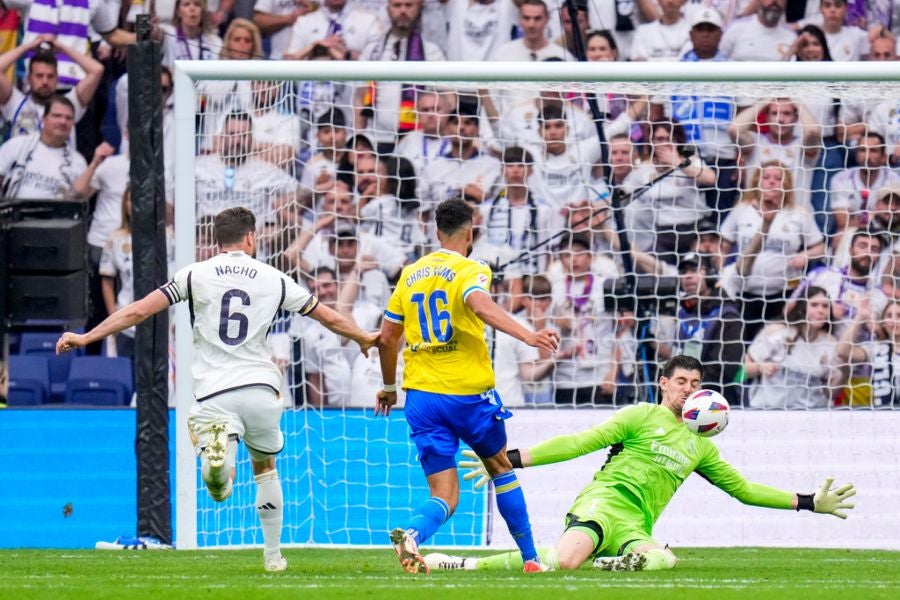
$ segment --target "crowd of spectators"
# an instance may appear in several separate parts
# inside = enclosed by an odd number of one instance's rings
[[[494,340],[498,390],[508,405],[612,405],[646,397],[655,376],[650,365],[678,353],[699,357],[706,366],[704,386],[721,390],[734,404],[757,408],[887,407],[900,403],[900,107],[897,100],[850,101],[824,96],[747,98],[682,91],[671,95],[597,94],[600,121],[591,113],[586,92],[519,86],[479,89],[384,82],[210,81],[197,84],[196,186],[199,259],[210,255],[209,219],[227,206],[247,205],[260,221],[260,257],[293,274],[324,302],[374,330],[402,267],[436,246],[431,211],[444,198],[462,197],[477,207],[474,255],[494,266],[496,295],[528,328],[558,327],[563,341],[559,353],[546,356],[501,335]],[[2,197],[10,199],[61,199],[90,201],[92,219],[87,241],[94,282],[93,319],[132,300],[128,136],[128,84],[122,48],[132,41],[136,15],[150,13],[162,51],[161,79],[167,204],[174,206],[173,64],[175,60],[575,61],[577,27],[588,61],[897,61],[900,0],[576,0],[574,21],[562,0],[322,0],[131,0],[6,0],[1,6],[0,100]],[[273,359],[285,368],[292,403],[320,406],[369,406],[380,383],[377,358],[357,357],[343,340],[301,318],[279,324],[272,336]],[[654,277],[656,295],[675,299],[668,310],[609,302],[612,287],[633,260],[637,273]],[[610,207],[614,193],[625,200],[622,218],[631,252],[627,261]],[[128,356],[134,349],[127,331],[106,349]]]

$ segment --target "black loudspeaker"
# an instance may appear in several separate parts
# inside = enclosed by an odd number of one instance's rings
[[[17,200],[0,204],[0,242],[3,246],[5,274],[0,278],[5,294],[5,307],[2,314],[12,326],[29,326],[78,327],[84,324],[87,314],[88,299],[87,220],[87,203],[74,201]]]
[[[47,272],[67,272],[85,269],[86,245],[86,229],[84,220],[58,219],[30,219],[10,224],[8,235],[9,268],[16,271]]]
[[[13,323],[23,323],[27,321],[57,320],[68,321],[80,321],[86,319],[87,311],[85,299],[87,294],[87,278],[85,270],[55,275],[26,275],[12,274],[10,278],[9,309]]]

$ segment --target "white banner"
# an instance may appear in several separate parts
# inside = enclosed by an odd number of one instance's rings
[[[859,491],[852,501],[856,506],[845,521],[829,515],[749,507],[742,504],[696,475],[689,477],[660,518],[653,533],[656,540],[677,547],[755,546],[900,549],[900,411],[733,411],[728,429],[714,439],[724,457],[749,480],[796,492],[813,493],[827,476],[834,475],[836,483],[853,482]],[[536,543],[540,546],[552,546],[562,533],[564,518],[575,497],[607,459],[605,450],[569,462],[517,471],[525,492]],[[560,434],[577,432],[605,420],[612,412],[608,410],[516,410],[507,424],[510,448],[526,447]],[[490,546],[501,548],[516,547],[494,505]]]

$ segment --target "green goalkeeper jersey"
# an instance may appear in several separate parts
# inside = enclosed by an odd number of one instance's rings
[[[558,436],[528,449],[534,466],[543,465],[572,459],[611,446],[606,463],[595,474],[592,482],[581,494],[605,490],[623,495],[643,513],[645,524],[651,528],[683,481],[694,471],[744,504],[783,509],[791,508],[793,494],[767,486],[749,482],[733,467],[721,458],[717,448],[712,442],[689,431],[671,410],[661,405],[642,403],[618,410],[611,418],[593,428],[574,434]]]

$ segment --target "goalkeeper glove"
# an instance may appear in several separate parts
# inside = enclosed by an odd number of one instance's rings
[[[833,477],[827,477],[818,491],[814,494],[798,494],[798,505],[797,510],[804,509],[823,514],[831,514],[845,520],[848,515],[841,509],[852,509],[855,505],[844,501],[857,494],[853,484],[846,484],[832,491]]]
[[[479,489],[488,483],[491,479],[482,461],[474,451],[470,450],[463,450],[462,454],[466,457],[473,459],[469,461],[461,461],[458,463],[460,468],[466,469],[470,470],[462,476],[464,480],[469,480],[476,479],[474,486],[476,490]]]

